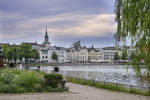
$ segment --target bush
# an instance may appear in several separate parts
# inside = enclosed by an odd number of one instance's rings
[[[17,93],[34,92],[60,92],[64,91],[64,88],[59,87],[61,82],[63,79],[62,75],[56,74],[57,75],[53,74],[47,74],[43,72],[36,71],[24,70],[19,70],[12,68],[8,68],[10,69],[0,69],[0,93]]]
[[[16,78],[16,81],[17,85],[22,87],[22,86],[27,88],[31,88],[38,84],[40,84],[44,82],[43,76],[41,74],[34,71],[29,71],[31,72],[26,73],[28,72],[23,72],[19,75],[20,76]]]
[[[56,88],[60,86],[61,86],[61,82],[63,81],[63,76],[59,74],[46,74],[44,75],[45,83],[45,84],[51,87]]]

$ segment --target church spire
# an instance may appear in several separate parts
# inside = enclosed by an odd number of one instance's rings
[[[92,45],[92,49],[94,49],[93,43]]]
[[[48,37],[47,29],[47,25],[46,28],[46,34]]]
[[[46,25],[46,29],[45,38],[45,42],[49,42],[49,38],[47,30],[47,26]]]

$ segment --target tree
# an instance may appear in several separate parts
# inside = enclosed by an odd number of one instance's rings
[[[40,59],[40,55],[37,49],[33,49],[32,52],[32,58],[36,60]]]
[[[21,46],[17,49],[19,50],[18,54],[18,58],[20,62],[21,63],[23,59],[24,56],[22,55],[24,54],[22,48],[21,50]]]
[[[51,57],[54,61],[58,62],[58,57],[56,53],[54,51],[52,54],[52,57]]]
[[[73,42],[72,47],[74,47],[76,49],[80,49],[81,47],[81,43],[82,42],[78,41],[74,43]]]
[[[132,64],[133,68],[137,73],[141,75],[141,70],[140,63],[142,60],[144,64],[145,64],[147,72],[147,76],[150,76],[150,0],[116,0],[115,7],[116,18],[117,26],[117,31],[115,35],[115,38],[119,46],[119,42],[122,41],[125,43],[127,38],[130,38],[131,44],[131,45],[134,49],[135,57],[133,61],[132,59]]]
[[[120,58],[119,53],[117,51],[114,56],[114,60],[119,60]]]
[[[3,51],[2,51],[4,59],[5,59],[5,63],[8,58],[8,45],[3,45],[2,47]]]
[[[123,50],[121,59],[123,60],[127,60],[128,59],[128,55],[126,50]]]
[[[12,49],[12,57],[15,63],[16,63],[19,57],[19,47],[17,46],[13,46],[11,47]]]
[[[29,44],[22,43],[20,46],[23,58],[25,59],[25,63],[27,63],[27,62],[32,56],[32,46],[33,45]]]
[[[132,61],[135,57],[135,55],[133,51],[130,56],[130,58]]]
[[[7,51],[8,62],[11,62],[12,64],[14,53],[13,55],[13,51],[12,47],[9,47]]]

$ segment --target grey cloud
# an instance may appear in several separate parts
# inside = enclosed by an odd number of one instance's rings
[[[0,42],[16,42],[18,43],[24,41],[34,41],[39,40],[37,41],[41,42],[43,41],[43,37],[45,30],[45,26],[48,26],[50,35],[55,44],[60,44],[55,41],[59,40],[63,42],[60,43],[64,43],[69,44],[69,39],[66,43],[63,35],[64,35],[69,38],[71,38],[75,37],[75,39],[79,39],[83,40],[88,38],[88,40],[95,40],[95,34],[101,34],[105,34],[102,37],[106,36],[112,38],[108,40],[114,41],[113,40],[112,35],[113,35],[114,29],[114,24],[113,19],[107,19],[99,20],[102,22],[96,22],[96,18],[95,20],[91,19],[96,17],[95,16],[107,14],[112,14],[113,10],[114,0],[0,0]],[[100,25],[100,29],[98,29],[98,23],[106,23],[107,26],[105,31],[101,28],[104,24]],[[88,24],[92,26],[90,29],[89,33],[86,30],[86,26],[88,28],[90,28],[85,25]],[[90,37],[85,35],[90,33],[91,32],[93,32]],[[99,39],[96,39],[95,43],[97,43]],[[87,21],[89,20],[93,21],[91,22]],[[112,25],[112,28],[109,26]],[[97,36],[100,37],[100,35]]]

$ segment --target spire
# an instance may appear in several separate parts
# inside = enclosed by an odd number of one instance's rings
[[[45,42],[48,42],[49,40],[49,38],[47,30],[47,26],[46,27],[45,39]]]
[[[46,37],[48,35],[47,30],[47,25],[46,28]]]
[[[92,49],[94,49],[93,44],[92,45]]]

